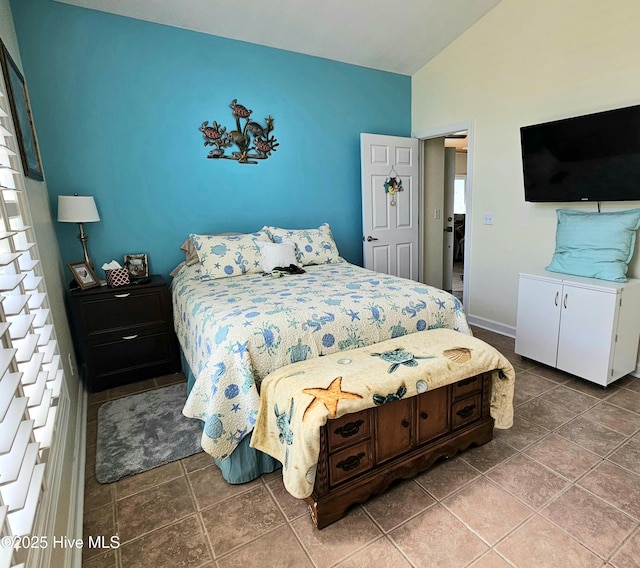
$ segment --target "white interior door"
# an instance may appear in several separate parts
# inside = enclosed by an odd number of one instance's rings
[[[363,252],[365,268],[414,280],[419,280],[418,262],[419,224],[419,190],[418,139],[370,134],[361,134],[362,199],[363,213]],[[401,178],[403,190],[393,195],[385,193],[385,181],[396,174]]]

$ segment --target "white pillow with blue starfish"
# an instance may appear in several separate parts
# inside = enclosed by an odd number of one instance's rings
[[[260,231],[256,233],[225,236],[217,235],[205,235],[191,234],[190,238],[194,244],[200,263],[201,277],[205,279],[216,279],[237,276],[245,274],[258,273],[262,271],[259,242],[270,242],[269,236],[266,232]]]
[[[329,223],[325,223],[316,229],[309,229],[293,230],[270,226],[265,226],[262,230],[267,232],[275,243],[280,243],[288,241],[295,243],[298,262],[304,266],[309,265],[316,265],[330,263],[343,262],[343,260],[339,255],[338,249],[332,235]]]

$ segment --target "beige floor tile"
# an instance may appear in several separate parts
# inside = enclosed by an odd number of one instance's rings
[[[525,456],[519,455],[499,466],[487,474],[489,478],[534,509],[539,508],[553,498],[568,485],[567,481],[543,466]]]
[[[197,517],[194,515],[176,523],[154,531],[140,538],[125,544],[120,549],[122,567],[133,568],[183,568],[200,566],[213,559]]]
[[[95,556],[84,559],[84,550],[83,555],[82,568],[116,568],[118,567],[116,555],[117,556],[116,551],[111,551]]]
[[[228,499],[215,504],[200,513],[216,558],[252,541],[285,523],[285,518],[270,496],[266,488],[261,483],[252,489],[237,495],[232,499]]]
[[[121,499],[126,497],[185,475],[178,462],[172,462],[162,466],[146,471],[142,473],[126,477],[111,484],[114,488],[116,499]]]
[[[640,568],[640,527],[623,546],[616,553],[611,560],[611,564],[617,568]]]
[[[640,475],[640,437],[635,437],[623,445],[607,458],[609,460],[639,475]]]
[[[358,551],[380,537],[382,533],[360,507],[351,508],[345,517],[321,530],[317,530],[309,516],[303,516],[293,521],[291,525],[301,543],[317,568],[327,568]]]
[[[98,537],[104,537],[105,541],[110,542],[110,539],[118,534],[116,527],[116,520],[113,503],[84,512],[83,523],[83,536],[84,542],[88,542],[89,537],[95,540]],[[83,561],[101,554],[104,550],[97,548],[91,548],[87,546],[83,548],[82,557]]]
[[[428,509],[424,512],[395,530],[389,535],[392,540],[417,568],[458,568],[466,566],[490,548],[460,522],[457,518],[442,506],[438,504]]]
[[[536,516],[529,520],[496,546],[496,550],[518,568],[595,568],[602,566],[602,561],[594,554],[546,520]]]
[[[491,550],[486,554],[469,566],[469,568],[513,568],[511,564],[509,563],[495,552],[496,551]]]
[[[580,416],[558,429],[557,434],[601,456],[605,456],[617,446],[628,438],[624,435],[596,422],[583,418]]]
[[[605,402],[600,403],[583,414],[583,417],[606,426],[616,431],[626,435],[631,435],[640,429],[640,415],[610,403],[615,399],[615,395]]]
[[[596,454],[556,434],[550,434],[549,436],[532,447],[526,450],[525,454],[567,478],[571,480],[575,480],[581,476],[603,459]]]
[[[187,476],[188,481],[193,491],[198,509],[202,510],[228,498],[248,491],[263,485],[260,479],[244,484],[229,484],[223,477],[219,468],[215,464],[206,468],[194,471]]]
[[[84,506],[84,510],[88,511],[111,503],[114,495],[113,492],[113,485],[109,484],[102,484],[98,483],[94,476],[90,476],[85,481]]]
[[[388,532],[435,503],[435,499],[429,495],[417,484],[411,480],[402,481],[388,489],[383,494],[372,497],[362,506],[380,527],[383,531]]]
[[[625,514],[579,487],[571,487],[565,492],[541,511],[541,515],[561,527],[578,541],[603,558],[607,558],[630,534],[636,528],[637,523]]]
[[[610,403],[640,415],[640,392],[635,392],[628,389],[620,389],[606,400]]]
[[[430,493],[434,497],[439,500],[444,498],[480,475],[479,471],[472,467],[461,458],[461,455],[452,459],[439,462],[430,469],[416,477],[415,481]]]
[[[282,510],[288,521],[290,521],[301,516],[308,515],[310,514],[306,501],[293,497],[286,489],[281,478],[269,481],[266,485],[276,502]]]
[[[600,399],[594,397],[577,391],[564,385],[560,385],[555,388],[542,394],[539,399],[541,399],[563,407],[576,413],[581,413],[597,404]]]
[[[391,542],[388,538],[382,538],[377,540],[352,556],[336,565],[336,568],[410,568],[411,565]]]
[[[489,544],[493,545],[526,519],[534,512],[501,488],[482,477],[472,482],[453,495],[442,501],[442,504],[467,526]]]
[[[512,427],[508,429],[494,429],[494,437],[499,440],[519,450],[526,448],[549,434],[549,430],[546,427],[540,426],[522,417],[521,406],[516,410]]]
[[[516,411],[517,415],[549,430],[553,430],[566,423],[576,417],[576,413],[562,406],[548,402],[539,398],[535,398],[517,407]]]
[[[122,544],[159,528],[166,526],[176,521],[191,515],[196,511],[185,477],[181,477],[163,484],[155,486],[140,492],[116,501],[116,508],[118,519],[119,534]]]
[[[606,399],[616,392],[617,388],[613,385],[605,388],[589,381],[578,378],[573,378],[565,384],[567,387],[572,389],[602,400]]]
[[[289,526],[284,525],[217,560],[219,568],[257,567],[264,568],[313,568],[313,565]]]
[[[514,398],[514,406],[518,406],[534,398],[555,387],[557,384],[553,382],[534,374],[529,371],[525,371],[516,375]]]
[[[212,456],[203,451],[192,455],[180,460],[187,474],[197,470],[213,465],[214,463]]]
[[[635,474],[605,460],[579,481],[579,485],[619,508],[637,520],[640,520],[640,475]]]
[[[517,453],[515,449],[495,438],[489,442],[479,447],[469,449],[460,455],[463,460],[474,468],[483,473],[498,465]]]
[[[545,378],[554,382],[561,384],[571,380],[572,376],[564,372],[557,369],[540,364],[536,364],[534,367],[529,369],[532,373]]]

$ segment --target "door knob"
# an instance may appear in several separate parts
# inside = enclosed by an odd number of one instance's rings
[[[378,238],[370,237],[372,236],[367,236],[366,238],[367,242],[376,241],[378,240]]]

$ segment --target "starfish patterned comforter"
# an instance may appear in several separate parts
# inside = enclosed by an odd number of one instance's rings
[[[251,440],[251,446],[272,456],[283,464],[283,479],[286,489],[295,497],[302,499],[310,496],[314,487],[320,444],[320,429],[328,420],[435,389],[481,373],[493,371],[490,413],[494,419],[496,428],[511,428],[513,421],[514,369],[507,359],[493,347],[474,337],[460,334],[448,329],[436,329],[389,340],[355,350],[348,354],[335,353],[320,360],[302,361],[277,370],[266,377],[262,387],[260,412]]]
[[[471,334],[462,306],[456,298],[447,292],[413,281],[367,270],[346,262],[305,267],[306,273],[278,278],[253,274],[221,279],[202,279],[197,265],[183,268],[175,277],[172,286],[175,329],[186,360],[196,379],[183,410],[183,415],[204,421],[201,443],[203,449],[215,458],[225,459],[254,428],[259,408],[259,389],[262,378],[285,365],[337,352],[365,346],[426,329],[449,328],[465,334]]]

